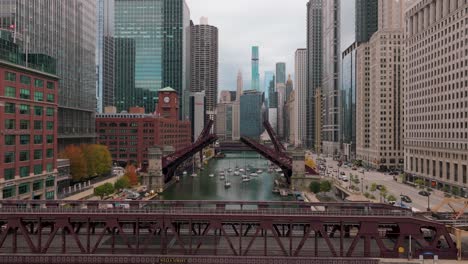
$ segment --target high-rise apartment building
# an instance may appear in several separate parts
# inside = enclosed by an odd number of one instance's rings
[[[236,99],[232,107],[232,136],[233,140],[239,140],[241,135],[240,126],[240,99],[243,93],[243,80],[241,71],[239,70],[237,77],[237,82]]]
[[[373,34],[377,31],[378,27],[378,14],[377,10],[378,6],[378,0],[356,0],[356,29],[355,27],[356,42],[360,43],[363,42],[368,42]]]
[[[343,145],[343,153],[344,159],[349,161],[354,159],[356,142],[356,50],[359,43],[355,42],[342,53],[341,66],[341,73],[340,116],[341,114],[340,133],[341,141]]]
[[[371,157],[369,152],[370,148],[370,88],[371,90],[370,83],[370,46],[368,42],[363,42],[357,47],[356,54],[356,131],[356,158],[362,161],[366,164],[370,164]]]
[[[340,94],[339,85],[340,68],[339,64],[341,56],[340,47],[340,0],[329,0],[322,3],[322,15],[323,21],[322,26],[323,38],[322,85],[323,111],[322,136],[323,152],[329,155],[339,155],[341,147],[340,142]]]
[[[0,8],[2,15],[0,22],[0,28],[7,28],[14,24],[14,40],[25,54],[43,54],[57,59],[57,74],[59,78],[58,103],[58,138],[59,148],[62,149],[69,144],[89,143],[95,140],[95,123],[94,118],[96,107],[96,72],[95,68],[96,24],[96,0],[71,1],[51,0],[6,0],[0,2]]]
[[[286,101],[286,85],[283,83],[277,83],[276,87],[277,101],[277,134],[280,138],[284,139],[285,133],[284,109],[284,108]]]
[[[302,145],[306,143],[306,131],[307,93],[307,81],[308,77],[307,68],[307,49],[297,49],[295,53],[295,85],[294,83],[296,93],[295,96],[295,111],[297,114],[296,130],[294,142],[298,145]]]
[[[218,29],[215,27],[208,24],[207,18],[203,18],[202,24],[191,26],[191,83],[191,91],[196,92],[205,91],[206,99],[206,108],[207,113],[206,120],[214,120],[214,114],[217,102],[218,102],[218,62],[219,64],[218,55],[219,51],[218,46]]]
[[[434,188],[440,189],[444,188],[452,192],[466,197],[468,185],[467,181],[468,175],[468,59],[467,43],[468,11],[468,1],[464,0],[458,1],[436,0],[434,1],[417,1],[406,11],[406,66],[404,103],[405,133],[404,149],[405,153],[405,171],[410,174],[423,179]]]
[[[271,81],[274,80],[275,76],[275,72],[271,71],[266,71],[264,74],[264,87],[263,91],[265,94],[265,100],[267,104],[268,105],[269,105],[270,91],[270,89],[269,91]]]
[[[320,149],[321,141],[316,133],[320,120],[317,120],[317,116],[322,117],[320,115],[316,115],[316,91],[321,90],[322,80],[322,24],[322,0],[309,0],[307,7],[307,72],[308,76],[307,80],[306,105],[306,146],[312,148],[317,151]]]
[[[251,89],[253,90],[260,91],[260,83],[259,64],[259,47],[257,46],[253,46],[252,49],[252,63],[251,68],[252,66],[251,72],[252,70]]]
[[[357,73],[358,85],[364,84],[364,92],[359,92],[358,99],[363,101],[358,101],[359,114],[364,112],[364,119],[360,118],[357,123],[358,129],[365,129],[369,127],[368,133],[359,133],[358,139],[359,145],[358,156],[363,157],[369,165],[381,169],[395,169],[403,167],[403,92],[403,70],[404,62],[403,49],[404,41],[403,14],[405,6],[405,1],[393,0],[378,0],[378,31],[374,33],[368,44],[363,44],[358,49],[358,68]],[[369,149],[363,149],[363,145],[367,145],[367,135]],[[367,67],[369,72],[360,72]],[[366,123],[367,113],[369,113],[368,123]],[[365,61],[368,55],[369,61]],[[367,83],[369,90],[367,94]]]
[[[282,62],[280,62],[276,64],[276,84],[281,84],[279,83],[285,84],[286,82],[286,63]]]
[[[96,57],[96,61],[97,83],[96,88],[97,110],[98,113],[103,113],[105,106],[114,106],[114,91],[115,87],[114,76],[114,56],[115,58],[114,49],[114,0],[97,0],[97,4],[96,8],[97,12],[97,18]]]
[[[157,91],[164,87],[171,87],[177,91],[180,96],[184,98],[189,83],[190,67],[190,15],[188,7],[184,0],[155,0],[149,1],[115,0],[115,49],[116,59],[115,63],[116,79],[121,78],[121,81],[116,80],[115,93],[115,103],[119,112],[133,106],[143,106],[147,112],[153,112],[155,103],[158,96]],[[179,114],[182,118],[182,113],[186,113],[183,106],[184,100],[179,100],[180,108]],[[132,82],[133,80],[133,85],[127,86]],[[119,41],[123,45],[118,45]]]

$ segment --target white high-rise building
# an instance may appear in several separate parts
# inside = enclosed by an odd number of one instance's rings
[[[296,127],[294,128],[295,132],[295,142],[296,146],[300,145],[304,145],[306,143],[307,117],[307,85],[307,80],[308,76],[307,71],[307,49],[297,49],[295,53],[295,93],[295,111],[297,119],[295,123]]]
[[[241,71],[239,70],[237,77],[237,84],[236,99],[232,106],[232,139],[235,140],[239,140],[240,138],[240,98],[243,92],[243,79]]]
[[[468,0],[443,0],[423,1],[419,0],[409,7],[406,12],[406,66],[404,102],[405,132],[404,152],[405,160],[405,172],[423,179],[433,188],[450,190],[455,194],[467,197],[468,179],[468,48]]]

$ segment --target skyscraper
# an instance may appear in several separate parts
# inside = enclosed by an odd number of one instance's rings
[[[271,81],[275,78],[275,72],[271,71],[266,71],[264,74],[264,87],[263,91],[265,94],[265,101],[269,104],[270,93],[269,90],[270,85]]]
[[[241,71],[239,69],[239,71],[237,75],[237,84],[236,99],[232,107],[232,136],[233,140],[239,140],[241,135],[240,134],[240,99],[243,93],[243,80]]]
[[[260,91],[260,83],[259,64],[259,47],[257,46],[253,46],[252,49],[252,85],[251,89],[253,90]]]
[[[276,83],[279,84],[281,83],[284,84],[286,83],[286,65],[284,62],[280,62],[276,64]]]
[[[206,99],[206,108],[207,113],[206,120],[214,120],[214,114],[218,97],[218,46],[218,30],[215,26],[208,25],[208,18],[203,18],[200,25],[195,25],[191,27],[191,91],[196,92],[205,91]]]
[[[317,133],[322,127],[317,127],[321,120],[317,120],[317,116],[322,116],[316,114],[317,107],[316,106],[316,91],[321,89],[322,75],[322,0],[309,0],[307,7],[307,69],[308,77],[307,81],[306,122],[306,145],[316,150],[320,149],[321,140],[317,140],[322,137]]]
[[[356,40],[358,43],[365,42],[369,41],[371,36],[377,31],[378,27],[378,14],[377,10],[378,6],[378,0],[356,0],[356,27],[355,32],[356,36]]]
[[[97,103],[97,112],[101,114],[104,110],[104,107],[109,106],[114,106],[114,91],[115,87],[114,76],[114,6],[114,0],[97,0],[97,20],[96,57],[97,85],[96,93]]]
[[[259,139],[263,131],[264,131],[262,123],[263,123],[263,108],[264,100],[263,93],[258,91],[253,90],[249,90],[244,92],[240,99],[240,128],[241,136],[245,136],[254,138]]]
[[[330,155],[340,155],[340,112],[339,108],[340,103],[339,98],[339,74],[340,68],[339,64],[341,56],[340,47],[340,0],[323,1],[322,13],[323,21],[322,25],[323,35],[323,41],[322,82],[323,114],[322,133],[323,153]]]
[[[8,10],[8,15],[0,20],[14,22],[16,34],[15,39],[24,53],[33,54],[44,54],[57,59],[57,74],[59,78],[58,105],[58,137],[59,149],[63,149],[67,144],[77,144],[91,142],[95,139],[95,123],[94,116],[96,108],[96,72],[95,68],[96,26],[96,0],[71,1],[51,0],[17,0],[15,1],[0,1],[0,10],[4,11]]]
[[[190,45],[188,45],[190,33],[190,16],[188,8],[184,0],[157,0],[147,1],[115,0],[115,34],[116,42],[120,39],[130,40],[134,41],[135,53],[134,59],[130,56],[127,58],[135,61],[116,61],[115,67],[117,71],[124,75],[131,75],[131,72],[122,72],[122,69],[132,70],[126,65],[134,64],[134,84],[131,88],[116,83],[116,105],[119,111],[125,110],[132,106],[144,106],[147,113],[154,111],[159,89],[169,86],[176,90],[182,99],[186,90],[190,64],[189,53]],[[121,49],[116,45],[116,57],[124,58],[127,49]],[[186,112],[182,103],[186,100],[179,100],[180,107],[179,116]],[[134,26],[138,24],[138,31]]]
[[[295,97],[295,112],[297,115],[297,119],[295,131],[295,140],[296,145],[301,145],[306,143],[306,120],[307,91],[307,49],[297,49],[295,53],[295,83],[294,85],[296,90]]]
[[[444,189],[454,194],[468,198],[468,102],[467,24],[468,14],[466,10],[468,6],[468,1],[448,1],[444,0],[428,1],[417,1],[408,8],[406,14],[407,35],[405,48],[409,53],[405,60],[406,67],[404,97],[404,134],[405,172],[423,180],[429,186],[435,189]]]

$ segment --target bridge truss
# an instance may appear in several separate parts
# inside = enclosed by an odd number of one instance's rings
[[[247,259],[284,259],[286,264],[290,260],[311,260],[315,258],[359,258],[363,260],[374,258],[406,258],[410,248],[414,256],[429,252],[445,259],[455,259],[457,250],[445,226],[414,215],[411,211],[381,204],[361,203],[342,203],[256,202],[189,201],[132,201],[124,203],[115,201],[0,201],[0,263],[7,258],[22,257],[32,254],[38,259],[50,256],[63,257],[61,263],[68,263],[69,256],[86,256],[91,258],[100,256],[141,257],[167,256],[176,257],[220,257],[234,261],[225,263],[243,263]]]

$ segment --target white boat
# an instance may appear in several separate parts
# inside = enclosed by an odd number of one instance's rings
[[[251,179],[248,177],[244,178],[243,177],[242,182],[250,182]]]
[[[225,174],[225,172],[221,172],[220,171],[219,176],[224,176]]]
[[[209,177],[212,178],[214,177],[214,174],[209,174]]]
[[[245,170],[241,168],[240,170],[239,168],[239,172],[245,172]]]
[[[226,189],[231,187],[231,182],[229,181],[225,181],[224,187],[226,188]]]
[[[276,172],[279,173],[282,171],[282,170],[278,168],[279,169],[275,169]]]
[[[221,175],[220,178],[220,180],[225,180],[227,178],[223,175]]]
[[[256,173],[251,173],[250,176],[255,177],[259,175]]]
[[[183,171],[183,175],[187,175],[187,171]]]
[[[195,172],[190,175],[193,177],[197,177],[197,174]]]
[[[235,170],[234,175],[239,176],[240,174],[237,170],[236,172]]]
[[[232,172],[233,171],[230,167],[228,170],[228,172]]]
[[[260,174],[264,172],[261,170],[257,170],[257,174]]]

